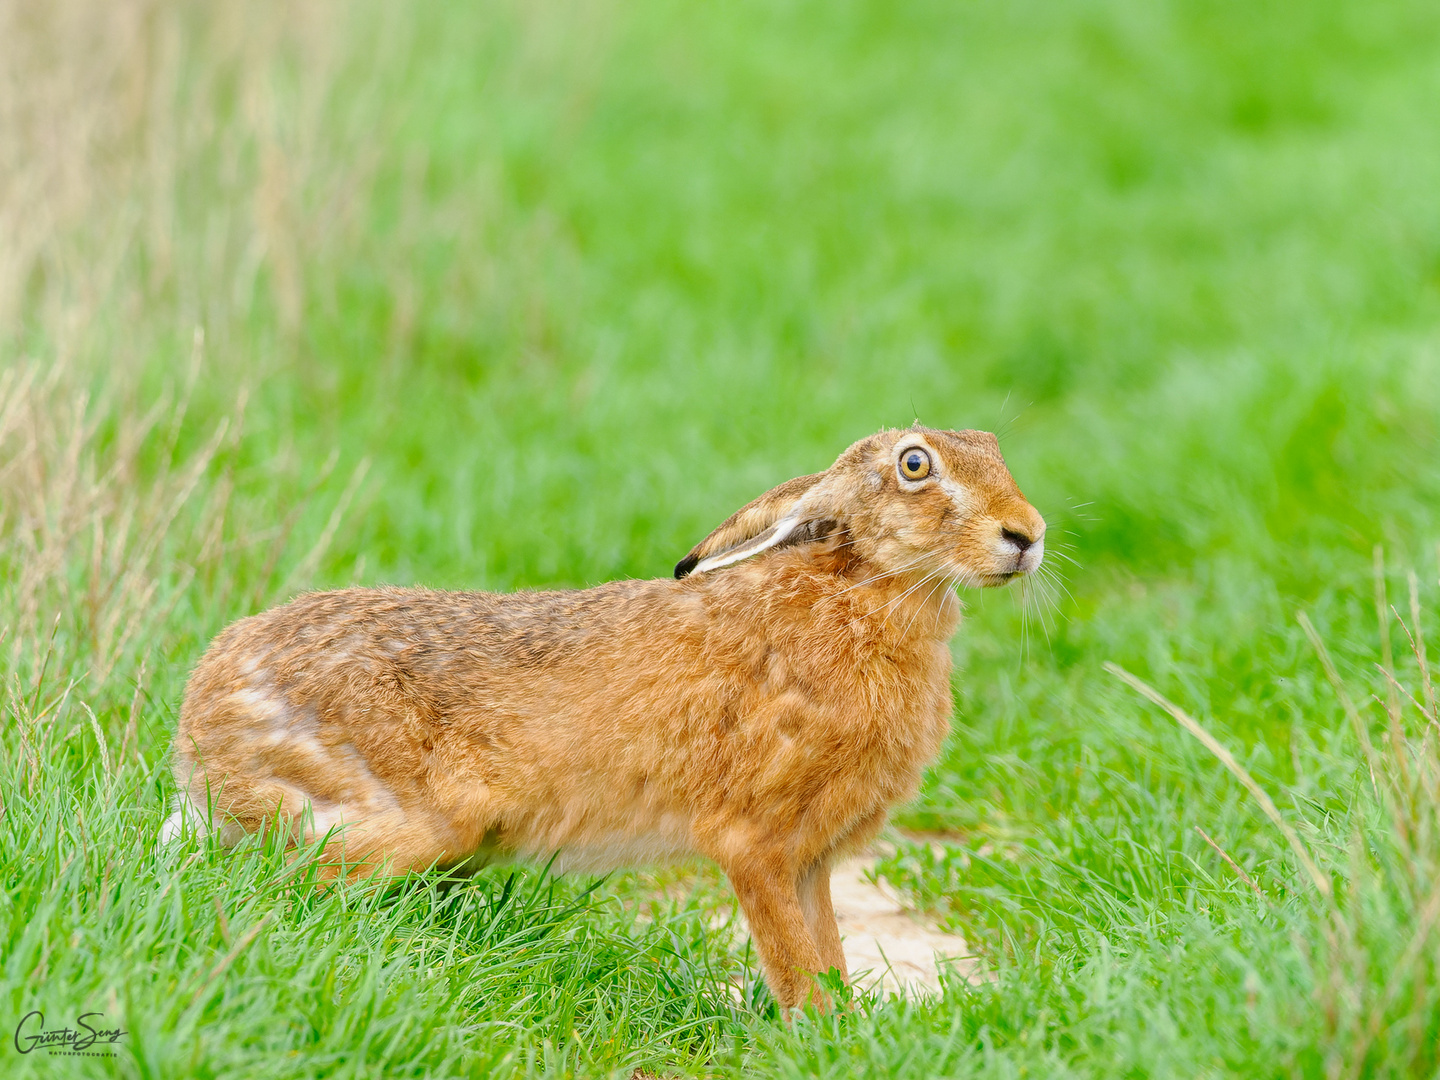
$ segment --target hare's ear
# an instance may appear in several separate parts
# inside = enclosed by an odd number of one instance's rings
[[[819,473],[790,480],[766,493],[740,509],[692,550],[675,566],[675,578],[682,578],[693,572],[703,572],[727,566],[769,549],[819,538],[835,530],[838,522],[828,508],[829,500],[822,497],[826,486],[819,483],[829,474]]]

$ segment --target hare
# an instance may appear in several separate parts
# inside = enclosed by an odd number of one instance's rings
[[[596,870],[704,855],[724,869],[747,919],[769,984],[783,1010],[824,998],[812,976],[847,966],[830,901],[830,865],[873,839],[893,804],[910,798],[947,732],[952,705],[948,643],[961,615],[953,585],[997,586],[1034,571],[1043,560],[1045,521],[1020,493],[991,433],[916,427],[858,440],[824,472],[789,480],[742,508],[678,562],[674,580],[618,581],[585,590],[499,594],[361,587],[310,595],[232,624],[214,640],[187,683],[175,745],[180,807],[165,825],[169,837],[187,820],[229,842],[278,821],[298,839],[325,838],[332,865],[400,872],[515,856],[554,860],[556,868]]]

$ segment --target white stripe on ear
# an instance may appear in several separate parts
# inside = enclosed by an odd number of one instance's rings
[[[785,517],[750,540],[732,549],[718,553],[697,563],[690,573],[699,573],[728,566],[781,544],[795,529],[802,519],[796,515]]]

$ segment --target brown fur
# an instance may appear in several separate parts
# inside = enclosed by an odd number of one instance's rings
[[[872,839],[893,804],[909,798],[947,731],[951,705],[949,640],[961,614],[952,583],[999,584],[1038,565],[1044,522],[1015,487],[991,434],[917,429],[882,432],[852,445],[827,472],[787,482],[740,511],[680,563],[680,580],[619,581],[582,591],[502,595],[385,588],[318,593],[235,623],[215,639],[188,683],[175,745],[185,813],[214,810],[229,838],[279,818],[305,837],[332,833],[333,856],[401,871],[516,854],[590,870],[704,854],[723,867],[746,914],[771,987],[786,1009],[818,995],[811,974],[845,965],[829,897],[829,865]],[[934,458],[932,476],[911,485],[897,475],[896,456],[913,444]],[[706,570],[703,562],[759,542],[779,523],[789,536],[731,566]]]

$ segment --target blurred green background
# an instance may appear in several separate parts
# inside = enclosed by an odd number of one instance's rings
[[[1435,329],[1440,302],[1440,138],[1435,16],[1430,4],[1033,3],[550,5],[150,5],[127,51],[110,42],[83,134],[32,133],[34,141],[86,140],[69,211],[70,252],[53,235],[8,275],[11,344],[39,348],[67,308],[88,301],[82,351],[164,375],[183,364],[195,325],[207,333],[203,387],[218,399],[249,385],[251,487],[266,487],[265,457],[293,443],[302,474],[338,447],[343,466],[370,457],[371,482],[325,576],[363,552],[367,578],[505,587],[660,573],[719,517],[776,480],[824,466],[848,442],[887,423],[998,429],[1021,484],[1093,571],[1159,574],[1222,554],[1274,574],[1303,595],[1379,540],[1419,552],[1437,494]],[[112,25],[58,31],[123,38]]]
[[[1226,872],[1192,829],[1203,822],[1256,877],[1289,875],[1279,841],[1219,765],[1100,670],[1108,659],[1139,672],[1206,720],[1292,812],[1335,827],[1340,862],[1357,753],[1294,616],[1308,610],[1349,678],[1369,679],[1377,653],[1372,565],[1379,544],[1403,615],[1406,569],[1418,571],[1433,638],[1440,485],[1440,12],[1432,2],[1021,0],[1015,4],[831,2],[314,3],[58,2],[0,6],[0,363],[56,389],[45,408],[77,420],[86,454],[133,463],[104,482],[141,491],[198,460],[201,480],[143,565],[171,606],[117,645],[72,598],[88,580],[93,530],[15,532],[25,521],[67,520],[60,500],[11,515],[4,564],[17,581],[45,550],[50,584],[13,594],[11,623],[37,641],[53,604],[77,671],[102,641],[116,710],[147,686],[146,761],[161,762],[186,671],[224,622],[309,587],[381,582],[505,590],[658,575],[737,506],[785,478],[823,468],[856,437],[909,422],[996,430],[1019,485],[1047,518],[1063,590],[976,596],[957,642],[957,731],[901,826],[945,838],[963,857],[902,848],[886,872],[1002,962],[1039,964],[987,1022],[1022,1065],[1031,1031],[1054,1068],[1124,1069],[1162,1060],[1320,1068],[1335,1045],[1403,1055],[1409,1042],[1348,1043],[1310,1009],[1318,992],[1283,925],[1261,943],[1269,1019],[1230,1043],[1222,1017],[1254,997],[1252,960],[1206,959],[1206,995],[1145,975],[1110,1024],[1132,1033],[1154,1001],[1199,1021],[1192,1042],[1090,1042],[1066,980],[1110,946],[1162,969],[1166,923],[1230,901],[1196,899],[1195,866]],[[49,463],[5,473],[13,505],[64,473],[67,441],[5,443]],[[13,671],[40,668],[12,637]],[[134,418],[163,407],[141,439]],[[972,856],[1010,852],[984,872]],[[1388,636],[1403,668],[1406,637]]]

